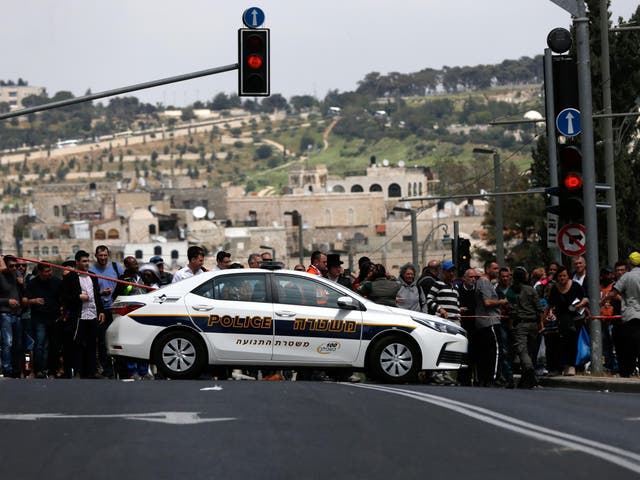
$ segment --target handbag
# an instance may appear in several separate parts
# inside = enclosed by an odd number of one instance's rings
[[[575,361],[575,366],[581,366],[585,364],[590,360],[591,354],[590,341],[590,337],[588,332],[586,326],[582,326],[578,336],[577,353]]]

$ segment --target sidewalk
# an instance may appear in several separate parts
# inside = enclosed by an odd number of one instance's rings
[[[627,378],[604,376],[580,375],[568,376],[539,377],[540,386],[552,388],[565,388],[614,392],[633,393],[640,393],[640,377],[634,376]]]

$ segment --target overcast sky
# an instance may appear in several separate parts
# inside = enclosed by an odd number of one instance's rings
[[[488,64],[544,53],[548,31],[556,27],[570,27],[571,16],[549,0],[280,0],[247,2],[235,0],[21,0],[3,2],[0,35],[0,79],[16,81],[20,76],[31,85],[45,86],[50,96],[61,90],[71,90],[77,97],[90,88],[94,93],[148,81],[237,63],[237,29],[242,27],[242,12],[253,5],[262,8],[266,15],[265,27],[271,28],[271,91],[286,96],[310,94],[323,98],[329,89],[354,90],[359,80],[371,71],[411,73],[426,68]],[[159,87],[130,94],[146,102],[183,106],[197,100],[208,101],[220,92],[237,93],[237,71],[202,78]],[[614,24],[619,16],[628,19],[638,6],[638,0],[611,0]]]

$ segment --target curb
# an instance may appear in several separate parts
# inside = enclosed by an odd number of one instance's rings
[[[552,388],[564,388],[622,393],[640,393],[640,380],[636,378],[601,377],[581,376],[564,377],[559,376],[557,377],[541,377],[538,379],[541,386]]]

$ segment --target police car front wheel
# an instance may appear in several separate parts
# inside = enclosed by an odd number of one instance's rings
[[[377,379],[391,383],[402,383],[416,380],[421,361],[418,347],[409,339],[399,336],[389,336],[381,340],[373,347],[371,361],[371,366],[372,372]]]
[[[198,335],[192,332],[186,331],[175,331],[164,334],[158,341],[155,346],[153,356],[157,366],[168,378],[179,379],[195,378],[199,377],[206,365],[206,352]]]

